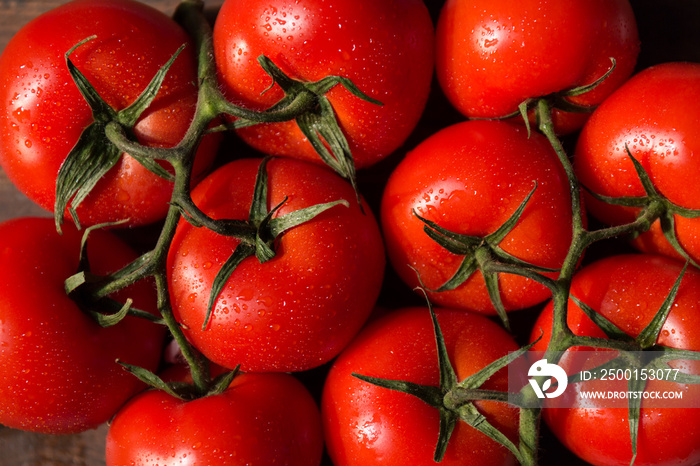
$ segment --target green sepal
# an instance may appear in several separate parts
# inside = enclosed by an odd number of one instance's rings
[[[202,330],[206,330],[217,298],[223,289],[226,283],[240,263],[247,258],[255,255],[256,250],[255,246],[241,242],[236,247],[233,253],[222,266],[215,278],[213,282],[207,307],[206,315],[202,326]]]
[[[635,340],[624,332],[602,315],[570,293],[570,298],[594,323],[600,329],[611,339],[623,341],[631,343]]]
[[[249,211],[249,220],[245,222],[237,220],[218,220],[216,224],[221,226],[216,232],[224,235],[236,237],[241,241],[216,275],[211,289],[204,322],[201,330],[205,330],[209,322],[215,302],[229,278],[244,259],[255,256],[261,264],[268,261],[276,256],[274,245],[277,238],[286,231],[311,220],[323,212],[337,205],[344,205],[349,208],[347,201],[341,200],[318,204],[294,211],[279,217],[273,217],[286,201],[288,197],[268,211],[267,206],[268,188],[267,164],[272,157],[267,157],[261,161],[257,173],[254,188],[253,198]],[[254,236],[249,235],[250,230],[254,232]]]
[[[387,379],[363,375],[362,374],[352,373],[352,376],[370,384],[383,388],[408,394],[418,398],[431,406],[439,409],[443,407],[442,401],[443,397],[442,391],[437,387],[418,384],[407,381]]]
[[[665,211],[659,218],[660,226],[666,240],[671,244],[675,251],[679,253],[685,260],[697,268],[700,268],[700,265],[694,260],[690,256],[681,245],[676,234],[674,212],[672,211]]]
[[[490,299],[497,313],[497,314],[507,331],[511,331],[509,320],[501,297],[498,274],[496,273],[484,273],[482,270],[482,273],[487,291]]]
[[[682,270],[660,308],[649,323],[639,334],[635,340],[643,350],[655,345],[664,324],[671,310],[682,279],[689,263],[685,262]]]
[[[132,307],[133,301],[129,298],[124,304],[108,297],[104,297],[93,303],[84,303],[79,299],[80,287],[101,282],[104,277],[100,277],[84,270],[72,275],[65,280],[64,287],[67,295],[75,297],[82,310],[95,320],[101,327],[109,327],[117,324],[128,315],[138,317],[159,324],[165,324],[162,318],[145,311]]]
[[[230,385],[234,379],[240,372],[240,363],[232,370],[224,373],[216,377],[212,382],[211,387],[205,396],[215,396],[223,393]]]
[[[439,411],[439,431],[434,454],[434,461],[439,462],[443,459],[451,436],[458,421],[461,420],[488,436],[511,451],[519,461],[522,457],[520,451],[506,436],[491,424],[478,411],[471,400],[460,404],[453,409],[447,401],[456,391],[463,393],[468,390],[473,392],[473,399],[498,399],[498,392],[478,389],[492,375],[523,354],[536,342],[514,353],[500,358],[478,372],[459,383],[455,372],[448,355],[443,334],[425,288],[421,286],[417,289],[422,291],[425,296],[433,327],[437,350],[439,374],[439,387],[422,385],[406,381],[384,379],[352,373],[354,377],[381,387],[413,395]]]
[[[158,70],[149,83],[136,100],[128,106],[117,113],[117,119],[119,123],[126,127],[130,128],[134,126],[142,114],[150,105],[156,97],[169,70],[176,59],[185,47],[185,43],[176,50],[176,51],[166,63]]]
[[[269,89],[277,83],[285,93],[285,97],[266,111],[268,114],[278,112],[289,106],[293,106],[298,96],[304,94],[309,94],[315,103],[314,107],[294,116],[295,121],[302,132],[324,163],[350,182],[354,190],[361,209],[363,210],[357,182],[355,165],[349,145],[339,125],[334,109],[325,94],[337,85],[341,85],[354,96],[375,105],[382,105],[381,102],[366,95],[350,80],[344,77],[331,75],[314,82],[304,82],[290,78],[286,75],[267,57],[262,55],[257,58],[260,65],[273,81]],[[235,122],[235,127],[243,127],[250,126],[251,122],[245,119],[240,119]]]
[[[92,40],[96,39],[96,34],[80,41],[65,53],[65,59],[67,67],[72,78],[79,90],[81,94],[91,108],[94,120],[104,123],[111,121],[116,118],[117,112],[108,105],[96,91],[89,81],[73,63],[69,57],[79,47]]]
[[[345,200],[341,199],[335,201],[319,204],[294,211],[278,217],[271,219],[269,223],[269,229],[273,237],[275,238],[292,228],[305,223],[313,219],[325,211],[337,206],[350,207],[350,203]]]
[[[167,383],[154,373],[144,368],[126,363],[118,360],[116,362],[122,366],[127,371],[149,386],[165,392],[171,396],[181,400],[187,400],[187,398],[180,393],[180,391],[175,388],[185,386],[181,383]]]
[[[522,462],[522,456],[518,448],[508,437],[487,421],[484,415],[480,413],[474,404],[468,403],[459,408],[459,417],[466,423],[495,441],[509,450],[514,455],[518,462]]]
[[[76,144],[67,156],[60,168],[57,176],[54,212],[54,218],[57,230],[60,234],[65,212],[70,205],[69,210],[77,227],[80,228],[79,220],[75,211],[101,178],[118,162],[121,156],[121,151],[104,138],[104,125],[93,121],[81,134]]]
[[[616,59],[613,57],[609,57],[611,65],[608,71],[591,84],[576,87],[565,91],[559,94],[559,95],[567,97],[572,97],[581,95],[589,92],[596,88],[604,82],[612,73],[616,67]]]
[[[337,122],[335,113],[329,100],[324,96],[318,96],[318,106],[315,112],[306,112],[296,118],[297,125],[326,165],[350,182],[356,194],[358,204],[362,206],[357,182],[355,165],[349,145]],[[330,150],[325,146],[324,140]]]
[[[537,343],[539,342],[542,337],[541,334],[537,339],[527,345],[520,348],[516,351],[510,353],[500,358],[481,369],[475,373],[469,376],[459,383],[458,386],[463,389],[476,389],[480,387],[491,377],[525,354],[528,351]]]
[[[632,457],[630,462],[630,466],[634,465],[638,451],[638,439],[642,397],[632,397],[634,396],[628,398],[628,420],[631,444],[632,448]],[[631,392],[643,391],[646,386],[646,381],[639,378],[632,377],[628,382],[628,390]]]
[[[78,89],[92,111],[93,122],[85,128],[61,166],[57,177],[54,210],[54,218],[57,230],[60,234],[67,208],[76,225],[80,228],[80,223],[76,211],[98,182],[121,158],[122,151],[105,137],[105,127],[112,122],[117,122],[125,127],[128,134],[141,114],[153,101],[170,67],[182,49],[182,46],[157,73],[139,97],[128,107],[118,112],[110,107],[71,60],[70,56],[77,48],[96,37],[91,36],[72,47],[64,56],[70,74]],[[172,181],[174,177],[153,160],[135,155],[135,160],[157,175]]]
[[[414,210],[412,214],[424,224],[423,230],[430,238],[451,253],[464,256],[462,261],[452,276],[440,286],[431,292],[440,292],[453,290],[462,285],[477,270],[481,270],[492,303],[505,327],[509,329],[509,324],[506,311],[501,298],[498,280],[498,272],[491,272],[487,270],[487,262],[497,262],[541,273],[553,273],[559,270],[534,265],[506,253],[499,245],[518,223],[528,203],[538,187],[535,181],[533,188],[526,196],[509,218],[493,232],[483,237],[472,236],[456,233],[440,226],[434,222],[422,217]]]

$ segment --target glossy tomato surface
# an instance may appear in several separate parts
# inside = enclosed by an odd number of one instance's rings
[[[169,267],[170,292],[176,316],[186,327],[187,337],[213,362],[231,369],[240,363],[246,371],[299,371],[319,366],[337,355],[364,323],[373,308],[381,287],[385,264],[383,243],[376,221],[367,205],[363,215],[350,184],[325,167],[298,160],[279,158],[268,162],[268,209],[289,198],[274,216],[278,217],[299,209],[344,198],[351,206],[335,206],[308,222],[289,230],[278,239],[277,256],[263,264],[255,257],[246,258],[232,274],[218,298],[206,329],[202,330],[214,278],[239,243],[237,239],[223,236],[181,221],[170,250]],[[248,220],[256,174],[261,161],[257,159],[242,159],[223,166],[201,182],[193,192],[193,199],[202,211],[214,218]]]
[[[349,79],[365,94],[382,102],[381,106],[361,100],[339,86],[327,93],[341,128],[348,140],[357,168],[372,165],[399,147],[416,125],[427,100],[433,73],[433,25],[427,9],[422,0],[275,0],[263,2],[256,0],[229,0],[224,3],[217,17],[214,30],[215,56],[221,84],[230,99],[256,109],[265,109],[285,95],[277,85],[264,92],[273,82],[256,61],[261,54],[267,56],[291,78],[303,81],[317,81],[329,75],[338,75]],[[246,128],[238,132],[245,140],[257,149],[269,154],[321,161],[294,121]]]
[[[606,257],[580,270],[574,277],[571,290],[572,295],[587,304],[631,337],[636,337],[650,322],[663,303],[681,272],[683,264],[666,257],[645,254]],[[646,390],[668,390],[683,392],[682,399],[674,407],[648,406],[653,400],[642,400],[635,465],[694,465],[700,463],[700,420],[697,407],[700,403],[700,387],[669,382],[647,382]],[[572,408],[545,408],[543,418],[558,438],[570,449],[587,462],[598,465],[629,465],[632,457],[627,407],[610,407],[609,401],[576,398]],[[656,343],[663,346],[696,351],[700,350],[700,337],[697,331],[700,326],[700,272],[690,267],[683,278],[671,311],[661,331]],[[605,334],[583,312],[573,301],[569,300],[567,317],[569,326],[575,334],[605,338]],[[542,339],[532,350],[543,350],[551,336],[552,308],[549,303],[535,324],[532,334],[533,340],[542,334]],[[679,367],[682,372],[699,373],[700,367],[696,362],[684,361]]]
[[[325,383],[322,401],[322,411],[327,449],[335,465],[395,465],[399,464],[432,465],[438,437],[439,418],[437,409],[411,395],[379,387],[356,378],[352,373],[375,377],[413,382],[418,384],[438,386],[439,377],[436,341],[428,308],[399,308],[365,328],[333,364]],[[445,341],[450,360],[460,381],[495,360],[518,348],[511,336],[497,324],[482,316],[458,310],[436,309],[436,313]],[[506,449],[465,423],[458,421],[441,464],[449,465],[482,464],[496,465],[515,464],[515,459]],[[513,441],[517,440],[518,412],[513,407],[496,402],[478,402],[477,407],[490,423],[502,431]],[[483,389],[507,390],[507,374],[502,370],[490,378]]]
[[[674,62],[653,66],[639,73],[606,100],[595,112],[581,133],[575,153],[576,173],[582,184],[595,193],[612,197],[643,196],[645,192],[625,148],[639,161],[649,176],[656,190],[674,204],[690,209],[700,209],[700,192],[696,181],[700,175],[700,164],[696,158],[700,148],[700,136],[697,131],[700,112],[695,103],[700,97],[700,65],[686,62]],[[689,256],[696,261],[700,260],[700,220],[685,218],[675,215],[675,231],[680,244]],[[603,222],[614,225],[633,221],[639,209],[604,204],[588,196],[589,211]],[[642,251],[680,257],[663,235],[658,220],[650,230],[635,239],[632,243]]]
[[[229,464],[262,465],[282,464],[293,466],[318,466],[321,461],[323,442],[319,409],[307,389],[295,378],[288,374],[239,374],[228,389],[221,394],[208,396],[190,401],[184,401],[157,390],[149,390],[132,399],[117,415],[111,423],[106,442],[106,464],[113,466],[120,466],[129,464],[170,466],[181,465],[225,465]]]
[[[556,0],[448,0],[441,11],[436,32],[436,70],[439,81],[447,97],[458,110],[468,117],[493,118],[513,114],[526,99],[543,97],[553,93],[593,83],[611,68],[611,57],[616,60],[616,68],[606,80],[594,90],[568,100],[579,105],[596,105],[628,78],[634,69],[639,51],[639,40],[634,12],[627,0],[577,0],[564,2]],[[555,127],[561,134],[578,130],[588,116],[584,113],[555,112]]]
[[[143,384],[117,364],[116,359],[154,371],[160,360],[165,327],[130,316],[112,327],[102,328],[64,292],[64,280],[77,272],[81,233],[67,227],[61,237],[56,233],[53,220],[46,218],[18,218],[0,224],[0,303],[0,423],[9,427],[45,433],[73,433],[95,428],[110,419],[127,399],[144,388]],[[88,254],[93,273],[112,273],[136,257],[132,250],[109,232],[94,231],[88,240]],[[131,297],[135,308],[155,312],[155,291],[150,283],[143,281],[112,296],[122,302]]]
[[[543,136],[533,133],[529,138],[524,127],[506,122],[492,121],[470,121],[453,125],[438,132],[421,143],[400,162],[389,178],[382,199],[381,220],[388,253],[394,268],[404,281],[412,287],[418,286],[418,273],[429,290],[436,290],[455,273],[463,258],[446,250],[424,232],[422,223],[413,212],[455,233],[482,237],[494,232],[512,215],[537,184],[536,188],[518,223],[499,245],[504,251],[531,264],[554,269],[560,267],[567,253],[571,239],[571,204],[566,176],[552,148]],[[464,283],[453,290],[430,294],[430,300],[441,305],[495,314],[482,275],[477,271]],[[523,309],[543,301],[551,295],[544,286],[523,277],[502,273],[498,279],[505,310]]]
[[[156,73],[183,44],[188,44],[173,64],[156,98],[135,124],[133,132],[142,144],[160,147],[174,146],[183,137],[193,115],[197,97],[196,78],[196,62],[193,49],[185,32],[167,15],[144,4],[128,0],[77,0],[58,7],[36,18],[16,33],[0,55],[0,155],[0,165],[17,188],[46,210],[54,211],[57,172],[85,128],[92,122],[92,111],[71,78],[64,57],[66,52],[81,41],[92,36],[97,37],[75,49],[70,58],[104,100],[117,111],[129,106],[143,91]],[[129,156],[123,156],[99,182],[77,211],[81,224],[86,225],[129,219],[129,225],[142,225],[161,219],[167,210],[173,185],[148,170]],[[200,172],[211,163],[219,138],[206,138],[200,149],[201,159],[195,171]]]

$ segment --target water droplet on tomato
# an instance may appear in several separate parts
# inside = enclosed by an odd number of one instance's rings
[[[245,301],[248,301],[252,299],[254,295],[254,293],[252,289],[246,289],[248,288],[241,290],[237,299]]]
[[[124,203],[129,201],[130,199],[130,195],[126,190],[120,189],[117,194],[116,198],[118,202]]]

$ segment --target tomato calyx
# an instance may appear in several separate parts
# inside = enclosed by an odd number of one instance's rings
[[[700,352],[673,348],[657,344],[660,334],[674,303],[680,285],[689,263],[686,262],[671,289],[652,319],[634,339],[602,315],[572,294],[569,298],[611,339],[627,346],[618,348],[623,351],[612,359],[596,367],[592,372],[597,374],[592,379],[600,378],[599,370],[635,367],[644,370],[659,370],[659,374],[674,368],[668,363],[680,360],[700,360]],[[632,452],[632,459],[630,464],[634,464],[637,452],[641,403],[641,398],[629,397],[628,402],[628,418]],[[679,372],[667,381],[683,384],[700,384],[700,376]],[[572,335],[568,346],[584,346],[601,347],[603,344],[596,344],[596,338]],[[633,392],[645,391],[647,380],[633,377],[628,380],[628,391]],[[580,382],[581,373],[570,376],[569,383]]]
[[[78,43],[65,53],[65,58],[70,74],[81,94],[92,110],[93,122],[84,129],[75,145],[60,168],[56,183],[56,197],[54,209],[54,215],[57,231],[61,232],[61,226],[67,208],[76,225],[80,228],[80,224],[76,210],[101,178],[121,159],[122,150],[104,137],[106,126],[111,122],[118,123],[131,138],[135,139],[132,130],[141,114],[145,111],[156,96],[169,69],[184,47],[180,47],[156,74],[148,85],[131,105],[118,111],[109,106],[70,59],[70,55],[78,48],[96,37],[91,36]],[[150,171],[163,178],[173,180],[172,175],[154,161],[134,154],[134,158]]]
[[[273,79],[267,91],[277,84],[286,94],[276,103],[264,111],[249,110],[229,102],[224,96],[219,88],[213,61],[212,31],[202,14],[203,2],[195,0],[184,0],[178,6],[174,18],[188,30],[195,41],[199,50],[200,76],[204,100],[214,113],[229,115],[238,118],[231,123],[221,125],[208,131],[219,131],[246,127],[263,123],[273,123],[294,120],[304,135],[325,164],[351,183],[359,200],[360,196],[356,178],[355,163],[347,140],[340,127],[331,103],[325,94],[337,85],[341,85],[354,96],[375,105],[383,104],[361,91],[350,79],[340,76],[330,75],[312,83],[290,78],[269,58],[263,55],[259,56],[257,60],[261,67]]]
[[[78,265],[78,271],[65,280],[64,287],[66,294],[76,302],[82,311],[88,315],[99,325],[104,328],[116,325],[129,315],[145,319],[158,324],[165,324],[161,318],[150,313],[133,307],[133,300],[128,297],[123,304],[105,295],[95,299],[90,292],[91,287],[98,285],[103,282],[103,277],[92,273],[87,252],[87,244],[90,233],[98,229],[113,226],[123,222],[114,223],[94,225],[86,228],[82,236],[80,247]]]
[[[229,388],[234,379],[240,372],[240,364],[230,371],[226,371],[212,378],[207,367],[207,383],[204,389],[186,381],[166,381],[154,373],[140,367],[125,363],[121,361],[117,361],[124,369],[154,389],[163,391],[173,397],[185,401],[190,401],[209,396],[214,396],[219,395]]]
[[[340,127],[331,103],[325,94],[337,85],[341,85],[354,96],[376,105],[382,105],[381,102],[366,95],[350,80],[341,76],[331,75],[314,82],[309,82],[293,79],[287,75],[267,57],[261,55],[258,59],[259,64],[272,79],[268,91],[276,84],[280,86],[286,95],[263,114],[294,115],[294,120],[304,135],[325,164],[350,182],[359,199],[359,190],[357,183],[355,166],[350,147]],[[260,119],[256,120],[241,118],[226,127],[231,128],[241,128],[261,123]],[[285,116],[284,120],[291,119]]]
[[[688,254],[681,245],[676,235],[675,220],[675,215],[690,219],[700,217],[700,209],[688,209],[675,204],[658,192],[643,166],[632,154],[627,144],[625,144],[625,150],[628,157],[632,162],[638,177],[645,192],[645,196],[633,197],[616,197],[604,196],[584,187],[590,195],[599,201],[614,205],[641,208],[640,218],[643,214],[652,213],[651,219],[659,218],[662,232],[667,240],[680,255],[696,267],[700,267]],[[652,224],[648,221],[643,230],[648,230]]]
[[[314,218],[327,210],[339,205],[349,208],[349,202],[343,199],[314,205],[284,214],[276,217],[275,215],[286,202],[287,198],[268,211],[268,186],[267,165],[272,157],[266,157],[260,163],[255,181],[253,198],[249,211],[249,218],[245,220],[228,219],[214,220],[210,218],[190,202],[188,206],[180,206],[184,218],[196,227],[204,226],[224,236],[234,237],[240,240],[234,251],[218,272],[214,280],[202,329],[206,331],[216,300],[234,271],[243,260],[252,256],[256,257],[261,264],[276,257],[275,247],[277,239],[285,232]]]
[[[547,102],[547,111],[560,110],[569,113],[591,113],[597,106],[588,106],[575,103],[569,99],[588,93],[596,88],[606,80],[616,68],[616,61],[614,57],[610,57],[611,65],[609,69],[601,76],[593,82],[589,84],[562,90],[543,96],[529,98],[520,103],[517,110],[498,119],[508,119],[520,115],[524,122],[528,132],[530,135],[531,127],[530,113],[534,113],[534,119],[539,122],[542,117],[541,112],[543,107],[538,103],[541,101]]]
[[[518,223],[537,186],[536,181],[533,188],[517,208],[505,222],[492,233],[482,237],[456,233],[440,226],[434,222],[422,217],[414,210],[412,214],[424,223],[423,230],[430,238],[453,254],[465,256],[452,277],[432,292],[442,292],[458,288],[478,270],[483,275],[488,293],[493,305],[505,327],[509,330],[509,322],[506,311],[501,298],[498,277],[499,273],[516,273],[540,281],[540,273],[553,273],[559,270],[537,266],[526,262],[504,251],[499,245]]]
[[[481,400],[488,400],[516,404],[518,399],[507,392],[481,389],[480,387],[493,375],[521,356],[532,347],[533,343],[498,359],[460,382],[450,361],[444,338],[434,311],[424,288],[418,287],[426,296],[427,305],[431,318],[436,340],[439,374],[439,386],[423,385],[407,381],[384,379],[355,373],[351,375],[365,382],[384,388],[408,394],[418,398],[439,411],[439,430],[434,457],[434,462],[440,462],[444,457],[452,433],[458,421],[462,421],[483,433],[507,449],[522,463],[523,459],[520,449],[503,433],[490,423],[486,417],[480,412],[474,402]]]

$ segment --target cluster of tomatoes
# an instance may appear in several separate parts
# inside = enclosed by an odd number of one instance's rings
[[[0,165],[15,186],[55,218],[16,218],[0,226],[0,425],[42,433],[71,435],[109,423],[106,464],[433,464],[535,464],[542,419],[571,452],[592,464],[697,464],[700,460],[700,422],[690,409],[573,407],[545,409],[512,406],[505,397],[509,388],[504,358],[532,342],[534,350],[566,350],[581,343],[634,350],[700,350],[700,264],[698,174],[700,65],[677,61],[648,67],[640,62],[639,10],[627,0],[449,0],[426,5],[423,0],[225,0],[210,29],[199,0],[182,0],[174,18],[133,0],[73,0],[33,20],[19,31],[0,56]],[[688,408],[700,398],[694,362],[685,362],[683,390]]]

